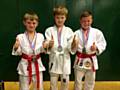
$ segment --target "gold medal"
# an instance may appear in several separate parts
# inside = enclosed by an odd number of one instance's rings
[[[86,49],[85,46],[82,50],[82,53],[86,54]]]
[[[35,62],[36,60],[36,55],[33,55],[32,60],[32,62]]]

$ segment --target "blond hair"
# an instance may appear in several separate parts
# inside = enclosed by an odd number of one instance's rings
[[[23,18],[23,22],[24,21],[28,19],[32,20],[33,21],[34,20],[39,21],[39,17],[38,16],[35,12],[31,11],[27,12],[26,12]]]
[[[65,6],[58,6],[53,9],[54,16],[57,15],[65,15],[67,18],[68,10]]]

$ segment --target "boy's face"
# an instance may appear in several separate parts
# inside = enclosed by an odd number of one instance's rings
[[[82,17],[80,20],[81,28],[84,30],[88,30],[91,25],[93,20],[92,21],[92,16],[91,15],[87,17]]]
[[[66,16],[64,15],[55,15],[54,17],[56,26],[58,27],[62,27],[64,24],[66,20]]]
[[[26,30],[31,32],[35,31],[37,26],[38,26],[38,21],[34,20],[36,19],[30,20],[32,19],[27,19],[24,21],[23,22],[25,26]]]

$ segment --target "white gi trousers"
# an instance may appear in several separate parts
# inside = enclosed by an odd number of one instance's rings
[[[79,69],[80,70],[76,69],[75,70],[75,86],[74,84],[75,90],[82,90],[82,81],[83,77],[85,77],[84,84],[84,90],[94,90],[95,80],[95,78],[96,72],[93,72],[93,70]]]
[[[18,90],[30,90],[29,80],[29,76],[27,76],[19,75],[19,81],[20,89]],[[33,90],[37,90],[37,84],[36,75],[32,75],[32,82],[30,83],[33,83]],[[39,73],[40,77],[40,86],[39,90],[43,90],[43,76],[42,72]]]
[[[50,90],[58,90],[58,85],[57,87],[59,77],[60,77],[61,83],[61,85],[60,90],[69,90],[69,75],[66,75],[66,78],[64,82],[63,74],[50,73]]]

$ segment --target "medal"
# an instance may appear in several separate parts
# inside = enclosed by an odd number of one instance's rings
[[[62,46],[58,46],[57,50],[59,51],[57,52],[61,52],[63,50]]]
[[[85,47],[86,47],[88,41],[89,35],[90,30],[87,31],[87,35],[84,36],[84,33],[82,29],[82,34],[83,46],[82,53],[86,54],[87,52]]]
[[[58,31],[58,46],[57,50],[58,52],[62,52],[63,50],[62,46],[61,45],[61,33],[62,27],[59,33]]]
[[[35,62],[36,60],[36,55],[33,55],[32,60],[32,62]]]
[[[26,31],[26,36],[28,40],[29,44],[30,47],[32,51],[32,56],[33,54],[32,58],[32,62],[35,62],[36,60],[35,49],[37,36],[36,32],[35,31],[35,36],[34,37],[35,41],[34,42],[30,40],[28,35]]]
[[[82,54],[83,52],[85,55],[86,51],[86,49],[85,46],[82,50]]]

